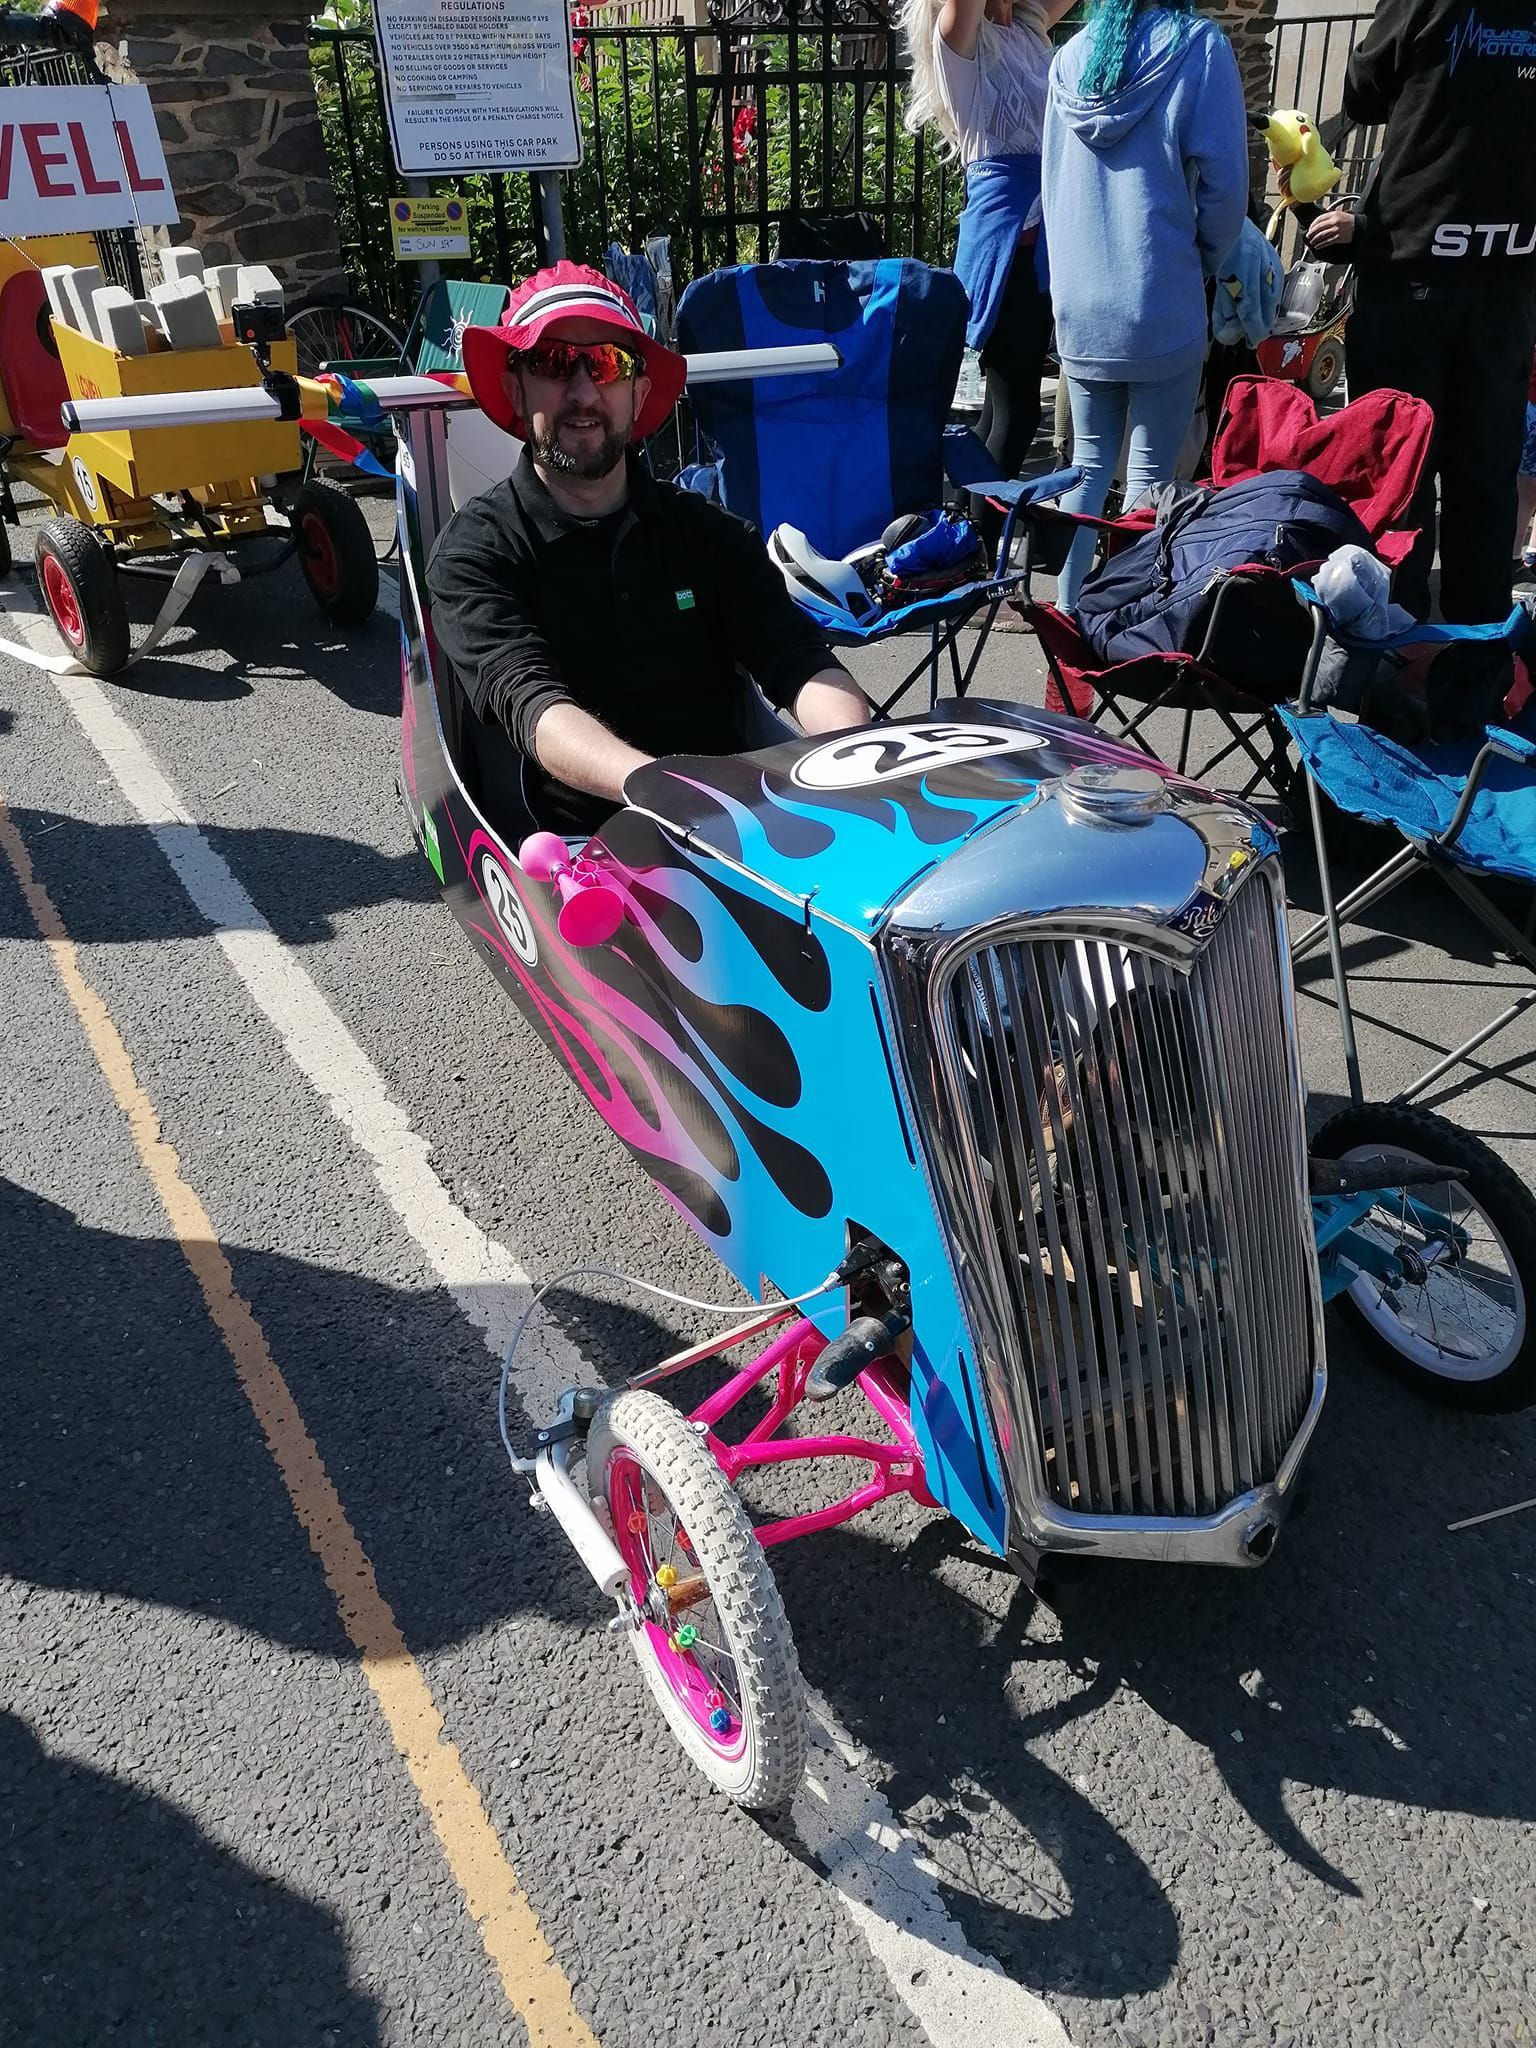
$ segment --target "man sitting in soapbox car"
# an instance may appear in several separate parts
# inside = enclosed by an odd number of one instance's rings
[[[432,553],[444,490],[445,418],[466,396],[416,379],[394,410],[402,448],[403,787],[420,843],[456,916],[569,1079],[758,1306],[655,1366],[610,1360],[609,1385],[572,1387],[521,1448],[508,1403],[520,1327],[503,1366],[502,1429],[508,1452],[609,1600],[667,1721],[689,1755],[730,1796],[753,1808],[783,1805],[800,1780],[807,1742],[795,1649],[767,1559],[776,1544],[841,1523],[898,1494],[953,1514],[986,1547],[1032,1574],[1050,1552],[1256,1566],[1275,1547],[1324,1395],[1324,1303],[1336,1300],[1385,1359],[1421,1390],[1466,1406],[1511,1409],[1536,1397],[1536,1204],[1479,1140],[1416,1108],[1352,1106],[1307,1141],[1278,847],[1266,820],[1072,719],[1019,704],[959,700],[879,726],[794,620],[794,663],[770,643],[756,673],[815,730],[741,752],[736,726],[673,725],[661,666],[651,729],[600,697],[592,719],[550,654],[563,627],[532,597],[503,662],[485,583],[500,558],[472,503]],[[607,570],[645,537],[645,485],[579,524],[557,507],[592,482],[562,467],[654,413],[606,355],[612,325],[549,336],[575,353],[507,370],[507,339],[469,341],[465,356],[501,419],[527,424],[539,459],[489,498],[522,519],[526,474],[546,493],[545,526],[519,526],[513,576],[569,547],[621,621],[624,584]],[[755,1519],[736,1483],[793,1464],[831,1482],[818,1504]],[[653,1390],[659,1381],[750,1344],[755,1353],[685,1416]],[[705,624],[692,561],[658,550],[670,632]],[[556,830],[526,830],[516,737],[537,764]],[[531,662],[534,680],[507,735],[493,716]],[[495,734],[515,768],[499,788],[477,749]],[[842,1395],[831,1434],[815,1404]]]
[[[803,732],[840,731],[868,720],[868,703],[794,602],[754,530],[713,503],[653,479],[631,449],[669,418],[685,383],[685,361],[648,335],[630,298],[598,272],[563,261],[517,288],[499,325],[465,330],[464,367],[480,409],[526,445],[512,476],[465,504],[442,532],[427,572],[436,636],[458,688],[461,756],[472,793],[505,822],[525,811],[535,825],[584,838],[620,803],[626,775],[660,754],[731,754],[772,734],[767,703],[792,713]]]

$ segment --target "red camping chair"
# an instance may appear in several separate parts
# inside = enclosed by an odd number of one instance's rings
[[[1248,797],[1266,785],[1283,799],[1293,778],[1286,730],[1275,711],[1298,690],[1310,645],[1310,623],[1296,602],[1291,579],[1311,575],[1318,563],[1277,570],[1254,563],[1221,576],[1199,648],[1099,668],[1070,613],[1031,600],[1022,610],[1041,642],[1050,671],[1046,705],[1097,721],[1112,720],[1119,734],[1151,751],[1142,729],[1155,711],[1172,710],[1185,714],[1178,768],[1187,773],[1195,711],[1214,711],[1229,738],[1198,770],[1203,779],[1234,754],[1243,753],[1254,770],[1241,793]],[[1212,482],[1220,488],[1274,470],[1306,470],[1350,503],[1389,570],[1406,556],[1416,535],[1396,527],[1412,500],[1433,434],[1433,411],[1420,399],[1392,391],[1374,391],[1320,421],[1312,400],[1296,385],[1249,376],[1231,382],[1212,448]],[[1058,565],[1082,516],[1038,507],[1021,509],[1030,538],[1025,567]],[[1294,674],[1294,682],[1281,690],[1244,684],[1244,651],[1262,634],[1270,668]],[[1149,508],[1113,521],[1089,521],[1103,532],[1107,555],[1137,538],[1154,522]]]

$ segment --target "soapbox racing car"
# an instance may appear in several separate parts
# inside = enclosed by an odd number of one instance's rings
[[[1336,1298],[1403,1372],[1455,1401],[1512,1406],[1536,1392],[1527,1305],[1536,1282],[1536,1206],[1486,1148],[1441,1120],[1403,1109],[1349,1109],[1307,1149],[1278,847],[1260,814],[1175,776],[1079,722],[1012,704],[962,702],[834,739],[791,738],[745,758],[662,760],[629,777],[625,806],[580,850],[479,815],[456,770],[419,593],[435,520],[421,484],[438,470],[429,415],[409,415],[402,476],[403,784],[418,836],[458,917],[578,1089],[763,1309],[611,1390],[573,1388],[521,1464],[610,1598],[674,1733],[713,1779],[744,1804],[777,1805],[794,1794],[804,1755],[794,1647],[764,1553],[900,1493],[955,1514],[979,1541],[1031,1573],[1048,1551],[1256,1565],[1275,1545],[1325,1390],[1323,1302]],[[868,1478],[830,1504],[754,1526],[732,1483],[763,1465],[862,1460]],[[768,1346],[685,1418],[651,1390],[664,1377],[761,1336]],[[882,1430],[789,1433],[790,1421],[856,1381]]]
[[[296,344],[286,335],[280,308],[256,304],[204,308],[210,332],[175,348],[159,333],[151,343],[134,317],[135,352],[120,353],[112,328],[98,329],[94,303],[105,273],[144,289],[139,255],[125,230],[62,232],[0,237],[0,577],[12,568],[10,528],[22,525],[14,486],[24,485],[51,505],[53,516],[30,536],[42,599],[75,662],[100,677],[118,675],[131,660],[129,615],[118,573],[171,585],[149,645],[173,624],[206,572],[225,582],[276,571],[294,557],[321,613],[341,627],[360,625],[374,610],[379,581],[371,536],[361,508],[330,479],[318,475],[296,419],[275,407],[256,418],[219,410],[227,396],[297,368]],[[36,15],[0,7],[0,74],[11,82],[90,88],[109,84],[93,57],[96,0],[57,0]],[[82,430],[69,415],[74,400],[127,400],[128,414],[113,432]],[[70,274],[90,280],[66,319],[59,297],[50,302],[48,279]],[[86,196],[117,189],[97,182],[88,157],[80,172]]]
[[[1528,1304],[1536,1287],[1536,1204],[1480,1142],[1419,1110],[1352,1108],[1307,1143],[1277,844],[1259,813],[1179,777],[1076,720],[1012,704],[961,702],[839,737],[786,739],[748,757],[664,759],[630,776],[624,806],[581,848],[479,811],[446,735],[456,727],[421,596],[428,550],[449,510],[446,427],[462,391],[416,378],[374,388],[398,435],[403,693],[402,788],[417,836],[454,913],[570,1080],[761,1308],[614,1388],[572,1387],[514,1460],[608,1599],[680,1744],[720,1788],[753,1808],[787,1803],[804,1768],[805,1724],[794,1646],[766,1553],[898,1495],[954,1514],[978,1541],[1031,1576],[1049,1553],[1258,1565],[1276,1544],[1325,1392],[1324,1302],[1335,1299],[1401,1372],[1454,1402],[1509,1408],[1536,1393]],[[868,1476],[822,1505],[754,1522],[735,1484],[765,1469],[853,1460]],[[653,1390],[663,1379],[762,1338],[767,1344],[686,1417]],[[834,1429],[795,1430],[822,1400],[842,1395]]]

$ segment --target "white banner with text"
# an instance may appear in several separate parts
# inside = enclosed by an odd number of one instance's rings
[[[0,234],[12,239],[77,231],[175,224],[179,217],[147,87],[136,85],[14,86],[0,91]]]

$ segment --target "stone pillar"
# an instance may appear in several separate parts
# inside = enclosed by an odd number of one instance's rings
[[[274,19],[271,0],[110,0],[98,36],[98,57],[107,76],[148,86],[181,216],[180,226],[164,232],[173,243],[193,243],[210,263],[246,262],[270,264],[292,296],[342,285],[344,273],[335,226],[336,202],[312,83],[306,19]]]
[[[1236,53],[1243,85],[1245,104],[1251,115],[1271,112],[1269,102],[1273,63],[1272,39],[1278,11],[1278,0],[1196,0],[1201,10],[1228,34]],[[1250,167],[1256,190],[1262,191],[1267,172],[1267,154],[1263,142],[1255,136],[1250,138]]]

